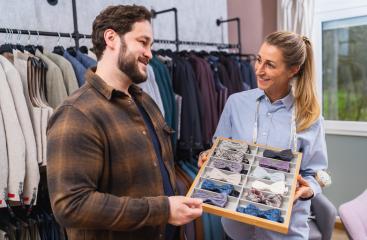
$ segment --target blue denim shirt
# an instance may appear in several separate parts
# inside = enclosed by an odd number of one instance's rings
[[[259,88],[234,94],[229,97],[222,114],[214,137],[220,136],[252,142],[256,109],[256,100],[260,100],[258,120],[258,132],[257,143],[280,148],[289,148],[292,108],[294,100],[291,93],[284,98],[271,103],[263,91]],[[326,169],[328,163],[325,136],[322,117],[321,117],[307,129],[297,133],[297,150],[303,153],[300,171],[308,173],[312,172],[314,173],[322,169]],[[288,235],[281,234],[259,228],[255,228],[256,239],[308,239],[309,230],[307,221],[310,211],[310,201],[298,201],[294,203]],[[223,224],[228,228],[229,226],[237,232],[248,232],[248,229],[244,230],[247,225],[224,219]],[[314,196],[321,192],[321,188],[315,178],[306,173],[303,177],[307,180],[314,192]]]

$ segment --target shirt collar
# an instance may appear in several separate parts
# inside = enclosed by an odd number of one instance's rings
[[[279,102],[283,104],[286,108],[289,111],[293,105],[294,99],[294,97],[291,89],[288,94],[285,97],[274,102],[275,103]],[[255,93],[256,100],[261,100],[267,97],[264,91],[260,89],[257,89],[257,91]]]
[[[96,67],[92,67],[86,71],[85,77],[86,81],[90,84],[100,93],[108,100],[110,100],[114,96],[126,96],[127,98],[127,95],[121,91],[114,88],[106,83],[101,77],[96,74],[95,75]],[[135,84],[131,84],[128,90],[130,94],[134,95],[132,96],[141,95],[142,93],[142,89],[136,85]]]

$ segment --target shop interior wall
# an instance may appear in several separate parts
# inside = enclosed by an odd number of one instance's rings
[[[215,22],[217,18],[227,19],[227,0],[202,0],[198,1],[192,0],[183,1],[175,0],[137,0],[133,1],[119,0],[76,0],[79,32],[86,34],[91,34],[92,24],[94,19],[99,12],[109,5],[124,4],[133,4],[142,5],[150,9],[161,10],[176,7],[178,11],[178,16],[179,36],[180,40],[228,43],[228,32],[226,24],[218,28]],[[5,28],[12,28],[64,32],[68,33],[73,31],[72,0],[65,1],[59,0],[56,6],[49,5],[46,0],[34,0],[30,1],[14,0],[12,1],[0,0],[0,27]],[[153,22],[153,26],[154,38],[175,40],[174,29],[174,16],[172,11],[158,16]],[[39,42],[47,47],[52,49],[57,43],[58,37],[40,37]],[[182,46],[182,49],[207,50],[217,50],[211,46],[211,48],[188,46]],[[68,39],[61,38],[60,43],[66,47],[75,44]],[[175,48],[171,45],[155,44],[154,48]],[[28,41],[28,36],[21,36],[20,41],[23,43]],[[0,34],[0,44],[6,40],[5,34]],[[18,36],[14,34],[12,42],[16,42]],[[85,41],[83,44],[90,46],[90,41]],[[31,37],[33,43],[37,37]]]
[[[276,21],[277,17],[276,12],[277,9],[276,0],[228,0],[228,17],[231,18],[235,17],[239,17],[241,22],[241,37],[242,53],[251,53],[256,54],[260,47],[265,36],[274,31],[276,31]],[[229,41],[233,43],[237,43],[237,25],[233,22],[229,24],[228,29]]]

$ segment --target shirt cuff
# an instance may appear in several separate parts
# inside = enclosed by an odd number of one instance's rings
[[[310,199],[312,199],[320,193],[322,192],[321,187],[314,177],[312,176],[307,176],[303,178],[308,182],[310,186],[313,191],[314,194],[313,195]],[[307,200],[309,199],[305,199],[303,200]]]

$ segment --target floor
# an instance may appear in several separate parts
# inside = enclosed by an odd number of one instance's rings
[[[346,230],[343,230],[335,228],[332,236],[332,240],[347,240],[349,239],[345,231]]]

